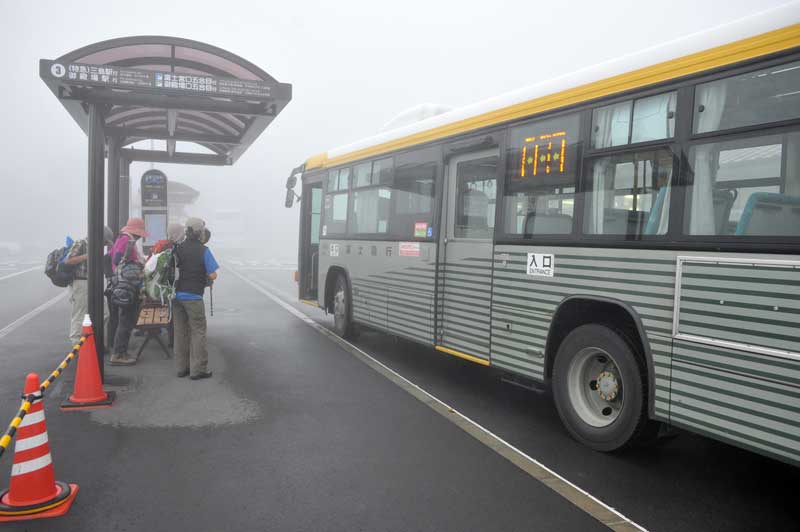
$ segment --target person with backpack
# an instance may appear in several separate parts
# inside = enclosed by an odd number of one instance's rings
[[[86,238],[74,242],[67,251],[60,270],[71,273],[71,280],[68,286],[70,294],[71,310],[69,336],[71,345],[76,345],[81,337],[83,320],[88,311],[88,242]],[[107,225],[104,229],[104,246],[110,246],[113,242],[113,233]]]
[[[130,218],[125,226],[120,230],[120,234],[114,243],[110,252],[112,269],[113,273],[109,289],[110,295],[111,313],[117,315],[117,324],[111,354],[109,361],[111,365],[132,365],[136,363],[136,359],[127,353],[131,334],[137,322],[139,311],[140,292],[143,278],[143,263],[136,246],[136,241],[140,238],[150,235],[145,229],[144,219],[138,218]]]
[[[198,218],[189,218],[186,222],[186,236],[184,241],[175,248],[176,282],[176,292],[173,309],[174,329],[174,349],[177,373],[178,377],[190,376],[193,381],[212,377],[212,372],[208,370],[208,356],[206,344],[206,332],[207,328],[204,303],[203,298],[205,287],[210,285],[217,277],[218,265],[212,253],[202,242],[205,229],[205,222]]]

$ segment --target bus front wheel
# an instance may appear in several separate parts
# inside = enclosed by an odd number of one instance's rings
[[[333,297],[334,331],[341,337],[347,339],[354,339],[357,337],[355,325],[352,320],[352,300],[349,285],[344,275],[341,274],[337,276]]]
[[[657,429],[656,424],[648,420],[646,397],[647,375],[645,363],[638,357],[632,345],[623,335],[608,327],[597,324],[589,324],[578,327],[568,334],[559,347],[554,364],[552,379],[553,396],[560,418],[567,429],[576,440],[596,450],[606,452],[621,449],[651,438],[652,431]]]

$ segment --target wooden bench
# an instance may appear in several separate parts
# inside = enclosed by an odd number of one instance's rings
[[[170,358],[171,354],[168,348],[163,342],[160,335],[163,329],[167,329],[171,339],[172,335],[172,330],[171,315],[169,305],[163,305],[158,302],[145,302],[140,309],[138,320],[135,329],[144,331],[146,336],[136,355],[137,360],[150,340],[155,339],[162,349],[166,358]]]

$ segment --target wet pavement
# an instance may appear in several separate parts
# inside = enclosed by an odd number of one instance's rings
[[[172,365],[155,346],[145,351],[138,366],[130,368],[107,367],[108,388],[118,392],[117,405],[107,411],[62,412],[56,407],[71,390],[72,369],[47,393],[46,408],[49,434],[57,479],[80,483],[81,490],[69,514],[61,518],[3,525],[8,530],[54,531],[195,530],[602,530],[600,523],[327,338],[225,270],[215,288],[216,315],[209,322],[209,350],[214,378],[194,382],[172,376]],[[48,374],[65,354],[68,301],[60,299],[0,339],[0,408],[10,419],[18,406],[23,377],[30,370]],[[14,307],[21,316],[52,298],[52,292],[13,291],[3,284],[4,308]],[[5,486],[13,457],[8,452],[0,464],[0,478]],[[32,285],[46,282],[38,271],[16,277]]]
[[[293,301],[292,267],[273,262],[230,264],[259,290],[224,269],[215,289],[215,315],[209,318],[209,347],[214,378],[195,382],[173,377],[173,367],[156,346],[146,349],[138,366],[128,368],[107,367],[108,388],[118,392],[117,406],[106,411],[62,413],[56,407],[72,388],[73,368],[51,388],[46,401],[48,426],[57,479],[78,482],[82,489],[67,517],[3,526],[10,530],[375,530],[587,530],[603,528],[601,524],[492,449],[493,443],[475,438],[261,293],[265,290],[326,328],[331,322],[320,310]],[[355,343],[361,350],[649,530],[795,530],[800,518],[794,495],[800,469],[694,435],[683,433],[652,448],[620,454],[593,453],[570,439],[560,424],[550,398],[501,383],[493,371],[380,333],[366,332]],[[63,297],[25,319],[0,338],[0,413],[9,420],[16,410],[25,372],[49,373],[65,353],[68,301]],[[35,270],[1,282],[0,331],[62,293]],[[0,460],[0,484],[7,485],[12,452]]]
[[[800,469],[731,446],[689,433],[681,433],[650,448],[615,454],[596,453],[580,445],[570,438],[562,426],[550,397],[503,383],[497,374],[481,366],[381,333],[366,332],[354,343],[373,357],[460,411],[529,455],[534,457],[647,529],[656,531],[763,530],[797,530],[800,517],[793,486],[800,485]],[[295,287],[290,272],[254,270],[242,273],[273,293],[290,300]],[[296,302],[293,306],[329,328],[332,322],[322,311]]]

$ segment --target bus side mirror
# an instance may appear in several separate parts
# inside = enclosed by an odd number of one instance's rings
[[[293,189],[289,188],[288,188],[286,192],[285,203],[285,207],[290,209],[293,205],[294,200],[295,196]]]
[[[288,189],[292,189],[296,186],[297,178],[296,174],[293,173],[293,174],[288,177],[286,184],[286,188]]]

